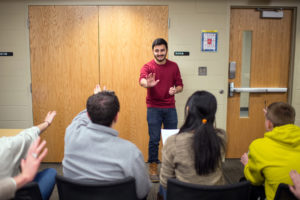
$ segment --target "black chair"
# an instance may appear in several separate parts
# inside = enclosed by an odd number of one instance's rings
[[[42,195],[41,195],[39,187],[37,183],[35,182],[30,182],[21,188],[17,190],[15,196],[14,200],[42,200]]]
[[[167,200],[221,200],[219,199],[226,200],[248,200],[250,195],[250,191],[251,185],[249,181],[240,182],[235,184],[218,186],[212,186],[202,185],[187,183],[182,182],[176,179],[168,179],[167,186]]]
[[[293,195],[289,189],[289,186],[287,184],[281,183],[280,183],[277,189],[274,200],[297,200],[297,198]]]
[[[59,197],[60,200],[101,200],[137,200],[136,194],[135,183],[135,179],[131,177],[126,178],[118,181],[110,182],[103,182],[95,184],[93,183],[82,183],[81,181],[75,180],[58,175],[57,174],[56,179]]]

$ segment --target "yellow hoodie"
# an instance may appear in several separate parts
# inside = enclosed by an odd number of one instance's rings
[[[264,138],[257,139],[252,142],[249,147],[249,151],[248,156],[249,160],[247,165],[245,165],[244,172],[245,178],[255,185],[265,185],[265,191],[267,200],[273,200],[279,183],[293,184],[289,176],[289,172],[294,169],[300,172],[300,128],[293,124],[289,124],[277,127],[276,127],[271,131],[265,133]]]

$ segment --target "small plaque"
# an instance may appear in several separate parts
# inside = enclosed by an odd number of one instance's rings
[[[13,52],[0,52],[0,56],[13,56]]]
[[[174,51],[174,56],[188,56],[191,54],[187,51]]]

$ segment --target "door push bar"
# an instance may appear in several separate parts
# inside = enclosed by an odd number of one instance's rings
[[[232,97],[234,92],[247,92],[252,93],[250,92],[255,93],[268,93],[277,92],[275,93],[282,92],[287,92],[287,88],[234,88],[234,84],[235,83],[231,82],[229,84],[229,97]]]

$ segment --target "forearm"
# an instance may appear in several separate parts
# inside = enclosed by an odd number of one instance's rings
[[[13,178],[4,178],[6,179],[1,179],[0,182],[0,199],[12,199],[14,197],[16,189],[16,184],[14,182]]]
[[[36,126],[39,128],[40,132],[40,134],[44,131],[49,127],[50,123],[49,123],[45,121]]]
[[[147,86],[147,80],[144,78],[143,77],[140,81],[140,85],[145,88],[149,88]]]
[[[179,93],[183,91],[183,87],[182,86],[178,86],[174,89],[176,89],[176,93],[175,94]]]
[[[32,181],[29,177],[27,177],[21,173],[22,174],[17,175],[19,176],[14,177],[14,181],[15,179],[17,189],[21,188],[22,187],[29,182]]]
[[[140,199],[142,199],[146,197],[150,190],[152,185],[148,175],[145,169],[145,164],[143,156],[139,153],[140,154],[136,160],[135,161],[136,164],[135,165],[133,169],[134,173],[136,173],[132,176],[136,178],[137,197]]]
[[[40,134],[50,126],[53,120],[56,115],[56,111],[49,111],[46,116],[44,120],[45,121],[40,124],[36,126],[38,127],[40,131]]]

